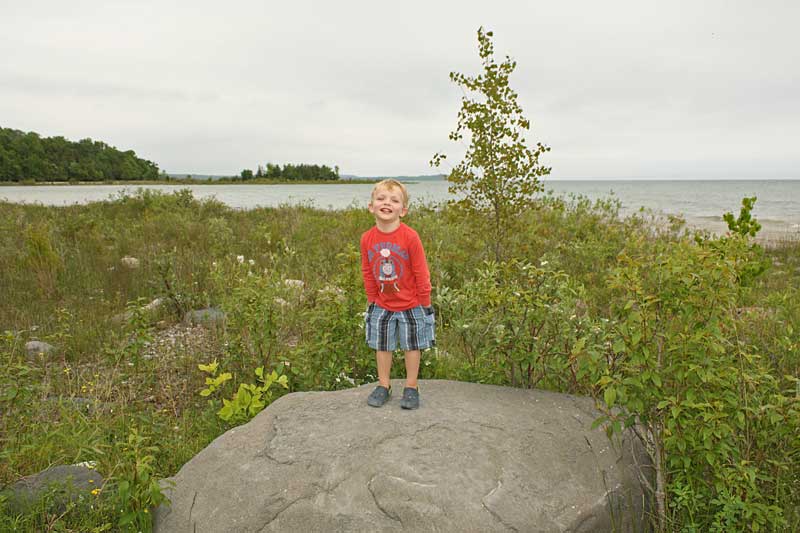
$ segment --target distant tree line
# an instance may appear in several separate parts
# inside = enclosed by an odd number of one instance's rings
[[[137,157],[133,150],[121,151],[100,141],[94,141],[88,137],[77,142],[70,141],[61,136],[45,138],[34,132],[27,132],[6,128],[0,128],[0,181],[69,181],[150,180],[161,179],[158,166],[154,163]]]
[[[315,165],[303,164],[295,165],[291,164],[279,165],[268,163],[265,166],[259,165],[255,173],[249,169],[244,169],[240,175],[241,180],[245,181],[253,179],[262,179],[284,181],[298,181],[339,180],[339,169],[337,165],[333,168],[326,165]]]

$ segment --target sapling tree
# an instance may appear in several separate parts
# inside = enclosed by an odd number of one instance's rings
[[[450,72],[450,79],[464,90],[456,128],[449,135],[450,140],[457,142],[468,140],[469,144],[463,158],[448,175],[451,193],[466,193],[458,203],[470,214],[488,218],[489,236],[492,240],[495,259],[500,261],[515,218],[525,209],[529,209],[535,194],[543,188],[539,178],[550,173],[551,169],[540,164],[539,157],[551,149],[537,142],[535,148],[529,147],[525,135],[532,123],[524,117],[516,92],[509,86],[509,78],[517,63],[508,56],[500,63],[495,62],[491,31],[485,31],[482,27],[478,29],[479,53],[483,69],[476,77],[456,72]],[[431,165],[439,167],[446,157],[444,153],[438,153],[432,157]]]

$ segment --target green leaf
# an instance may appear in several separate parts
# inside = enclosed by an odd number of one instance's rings
[[[17,397],[19,391],[17,387],[13,386],[10,387],[10,388],[5,391],[4,392],[2,399],[6,401],[8,401],[12,400]]]
[[[634,347],[638,346],[639,343],[641,339],[642,335],[640,331],[635,331],[632,336],[631,341],[631,346]]]
[[[216,359],[214,361],[208,364],[199,364],[198,367],[201,371],[212,374],[216,373],[218,367],[218,363]]]
[[[136,518],[137,514],[136,512],[128,512],[123,515],[120,519],[118,523],[119,526],[122,527],[132,523]]]
[[[591,430],[594,430],[607,421],[609,419],[605,416],[600,416],[593,421],[591,425]]]
[[[614,404],[617,397],[617,393],[615,388],[609,387],[604,390],[604,401],[608,407],[613,407]]]
[[[604,386],[612,382],[613,380],[609,375],[604,375],[599,378],[597,385],[602,386]]]

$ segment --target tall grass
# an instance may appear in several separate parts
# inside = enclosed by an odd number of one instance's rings
[[[287,376],[290,390],[343,388],[375,380],[374,356],[362,342],[361,315],[365,306],[356,247],[360,234],[374,223],[366,209],[324,211],[301,206],[239,211],[212,200],[196,200],[187,190],[172,194],[142,191],[103,202],[61,208],[0,203],[0,359],[4,371],[0,380],[0,487],[53,465],[93,461],[109,481],[100,493],[58,513],[44,504],[20,516],[7,507],[0,514],[0,530],[104,531],[119,528],[120,511],[134,513],[146,523],[146,504],[155,497],[143,483],[128,499],[121,497],[121,482],[137,483],[136,450],[150,449],[153,476],[167,477],[230,426],[216,415],[223,397],[230,398],[239,384],[254,382],[253,370],[261,365]],[[481,238],[480,223],[449,207],[424,206],[413,209],[405,220],[420,233],[428,255],[438,315],[438,348],[425,354],[420,376],[533,386],[602,397],[603,387],[587,365],[594,345],[599,354],[615,320],[620,291],[609,281],[625,256],[651,257],[676,242],[691,248],[691,238],[675,228],[658,226],[643,216],[620,219],[616,202],[545,196],[517,221],[505,263],[487,263],[492,246]],[[800,243],[791,242],[767,251],[772,267],[735,295],[737,332],[750,351],[761,354],[784,394],[800,373]],[[798,451],[763,448],[761,461],[789,460],[778,479],[771,481],[769,503],[779,509],[784,531],[800,529]],[[229,317],[224,325],[193,329],[181,323],[186,310],[220,306]],[[232,379],[210,397],[199,396],[208,375],[197,368],[216,359]],[[53,353],[28,357],[23,345],[34,338],[55,345]],[[691,529],[692,519],[677,505],[670,527]],[[520,325],[540,328],[554,341],[546,346],[532,330],[508,331]],[[480,315],[489,298],[500,294],[494,318]],[[139,259],[138,269],[125,266],[121,260],[125,255]],[[158,297],[165,303],[152,312],[142,308]],[[530,294],[532,299],[507,305],[517,294]],[[303,288],[285,284],[286,279],[303,280]],[[478,326],[486,328],[480,335],[469,330]]]

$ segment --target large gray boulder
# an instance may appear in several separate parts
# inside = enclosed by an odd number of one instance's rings
[[[421,382],[422,407],[417,411],[401,411],[397,395],[384,408],[370,408],[365,402],[371,386],[335,392],[295,393],[282,397],[247,424],[228,431],[182,467],[166,492],[173,504],[155,510],[156,532],[402,531],[469,531],[592,532],[644,530],[643,496],[635,469],[645,458],[635,439],[612,443],[601,429],[589,429],[598,414],[591,399],[541,391],[446,381]],[[402,391],[402,382],[394,382],[394,391]]]

